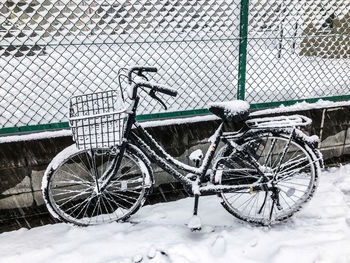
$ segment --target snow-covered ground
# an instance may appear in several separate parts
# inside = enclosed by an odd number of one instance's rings
[[[169,203],[165,203],[144,207],[126,223],[116,223],[100,226],[83,228],[65,224],[46,225],[29,230],[25,229],[0,234],[0,262],[8,263],[15,262],[75,262],[99,262],[103,263],[120,262],[173,262],[177,263],[198,262],[299,262],[323,262],[346,263],[350,262],[350,164],[339,168],[333,168],[322,173],[319,188],[311,202],[299,213],[285,223],[270,228],[253,226],[232,217],[220,206],[218,198],[214,196],[200,198],[200,214],[202,218],[203,229],[199,232],[191,232],[185,225],[191,215],[193,199],[189,198]]]

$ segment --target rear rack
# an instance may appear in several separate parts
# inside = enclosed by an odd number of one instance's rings
[[[298,127],[307,126],[311,124],[312,120],[309,118],[302,115],[290,115],[288,116],[283,116],[269,117],[257,118],[251,119],[246,121],[247,126],[250,128],[254,129],[275,128],[279,128]]]

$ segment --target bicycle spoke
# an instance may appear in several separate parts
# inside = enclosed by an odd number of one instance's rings
[[[298,170],[303,169],[311,165],[311,164],[307,162],[307,159],[304,159],[303,162],[295,163],[286,169],[282,171],[278,171],[283,175],[284,173],[288,173],[293,171],[299,166],[305,163],[308,163],[306,164],[301,167],[297,169],[300,169]]]
[[[69,195],[69,198],[72,198],[73,196],[73,200],[76,196],[79,196],[88,192],[89,189],[84,190],[83,192],[79,191],[78,190],[74,191],[63,189],[60,190],[61,189],[56,189],[53,191],[61,190],[59,191],[64,191],[61,193],[53,193],[53,196],[57,197],[62,196],[64,196],[70,193],[77,193],[76,195],[72,195],[74,196]],[[60,201],[63,199],[58,199],[58,201]]]
[[[295,191],[298,191],[304,193],[304,190],[301,190],[297,188],[294,188]],[[290,188],[290,186],[283,184],[278,184],[287,188]],[[304,187],[307,188],[307,186]]]
[[[253,200],[250,206],[248,207],[247,205],[248,212],[246,213],[249,217],[252,211],[255,207],[256,204],[258,200],[258,194],[256,193],[251,194],[254,196],[253,199]]]
[[[294,157],[289,158],[288,161],[287,161],[281,165],[280,170],[280,171],[284,171],[285,166],[286,167],[289,168],[288,166],[292,164],[299,163],[301,163],[298,161],[304,159],[304,161],[307,161],[307,159],[305,156],[304,158],[302,154],[299,155]]]
[[[102,222],[105,222],[104,215],[103,210],[102,212],[101,201],[101,195],[99,195],[98,198],[98,211],[100,211],[98,214],[102,220]]]
[[[231,202],[234,202],[244,194],[245,193],[240,193],[240,195],[238,196],[233,195],[228,198],[228,200],[229,200],[234,197],[237,197]]]
[[[86,191],[82,192],[77,192],[79,193],[73,196],[70,196],[66,198],[64,198],[57,200],[57,204],[59,201],[65,200],[69,198],[69,200],[62,204],[59,204],[62,206],[66,203],[76,198],[88,193],[87,189]],[[57,196],[56,194],[55,196]]]
[[[76,163],[80,168],[86,172],[86,174],[91,176],[92,179],[93,177],[90,170],[85,164],[80,155],[78,155],[79,160],[80,158],[80,163]],[[91,164],[89,164],[90,166],[91,168]],[[88,159],[87,157],[86,159]]]
[[[82,181],[68,180],[60,180],[56,183],[59,184],[69,184],[68,186],[80,185],[81,186],[91,187],[91,184],[89,183],[87,183],[81,180]]]
[[[309,184],[304,184],[299,182],[287,181],[280,181],[278,184],[279,186],[290,187],[288,188],[292,187],[297,186],[304,189],[309,187]]]
[[[295,200],[290,196],[288,196],[286,192],[281,190],[285,195],[286,197],[287,198],[291,200],[293,204],[296,204],[298,202]],[[290,204],[284,199],[286,198],[283,198],[286,202],[286,203]]]
[[[113,199],[108,199],[115,203],[118,207],[124,209],[124,210],[128,210],[128,208],[127,208],[121,204],[117,202],[114,198],[112,193],[107,192],[106,194],[107,194]],[[118,197],[117,197],[118,199],[120,198]]]
[[[103,197],[106,201],[106,202],[110,208],[111,210],[111,214],[115,215],[115,211],[116,209],[111,205],[109,201],[110,201],[106,196],[105,194],[102,195]]]
[[[75,212],[77,208],[78,208],[86,202],[87,203],[94,197],[90,196],[89,198],[82,201],[82,202],[75,205],[71,207],[66,210],[65,211],[65,212],[69,212],[70,210],[74,209],[72,213],[71,211],[71,214]]]
[[[89,181],[85,180],[83,180],[83,178],[76,176],[73,170],[69,167],[67,167],[70,171],[71,169],[71,172],[65,171],[63,168],[59,171],[65,173],[70,176],[78,180],[79,181],[83,182],[87,182],[91,183]]]
[[[285,157],[287,151],[290,145],[290,144],[292,137],[292,135],[289,140],[288,139],[288,143],[287,141],[285,147],[283,150],[282,155],[278,164],[277,171],[276,169],[275,173],[279,172],[280,167]]]
[[[284,203],[288,205],[289,209],[291,209],[291,207],[288,202],[287,202],[282,194],[280,194],[280,196],[284,201]],[[283,193],[287,194],[285,192],[283,190]],[[281,189],[281,191],[282,191],[282,190]],[[287,196],[288,195],[286,195],[286,196]]]
[[[57,203],[59,206],[63,206],[66,203],[68,203],[78,197],[81,197],[85,195],[86,194],[90,194],[87,192],[83,193],[80,193],[82,194],[76,195],[76,196],[72,198],[71,196],[65,197],[66,198],[57,199]],[[65,203],[60,203],[60,202],[64,202]]]
[[[122,193],[128,192],[139,195],[140,193],[140,191],[129,190],[129,188],[127,189],[122,190],[120,189],[116,189],[116,192],[124,192]]]
[[[95,196],[91,196],[88,200],[88,201],[85,206],[81,210],[77,216],[78,218],[80,214],[80,213],[84,211],[83,215],[82,216],[83,219],[86,218],[87,211],[89,207],[91,202]]]
[[[138,200],[136,198],[132,198],[128,196],[124,195],[111,192],[108,192],[109,194],[116,197],[121,199],[122,198],[126,198],[134,200]],[[132,205],[134,203],[128,200],[124,199],[122,200]]]
[[[239,209],[241,207],[248,202],[250,202],[253,197],[252,196],[249,198],[238,207]]]
[[[266,166],[269,159],[270,156],[271,158],[272,152],[272,151],[276,143],[276,139],[275,138],[271,144],[271,146],[265,159],[263,166]]]

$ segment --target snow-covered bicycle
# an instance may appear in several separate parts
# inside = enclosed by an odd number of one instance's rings
[[[126,76],[129,84],[127,91],[131,104],[126,110],[122,92],[111,91],[75,96],[70,100],[70,123],[75,143],[58,154],[49,165],[43,179],[42,189],[47,208],[54,217],[63,221],[83,226],[125,220],[142,206],[154,183],[150,160],[181,182],[186,190],[194,196],[194,212],[188,226],[194,229],[200,228],[200,221],[197,215],[199,197],[203,194],[216,194],[221,197],[221,203],[228,212],[245,221],[265,225],[270,225],[288,218],[296,212],[314,195],[323,158],[317,149],[318,140],[316,136],[307,136],[298,129],[311,123],[311,119],[299,115],[259,118],[249,118],[249,103],[239,100],[228,102],[211,103],[209,110],[221,118],[222,122],[209,140],[210,145],[203,159],[199,151],[189,157],[197,164],[193,166],[180,162],[169,155],[135,119],[140,99],[139,89],[148,90],[150,96],[165,105],[155,93],[161,93],[171,96],[176,96],[177,92],[167,87],[148,81],[144,73],[157,72],[157,68],[136,66],[129,69]],[[233,123],[242,123],[242,128],[237,131],[226,131],[224,127]],[[142,77],[141,81],[136,81],[135,75]]]

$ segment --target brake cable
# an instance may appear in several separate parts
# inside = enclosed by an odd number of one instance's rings
[[[155,99],[160,103],[161,103],[165,110],[167,110],[167,107],[165,103],[156,95],[156,91],[153,89],[151,89],[149,93],[150,96]]]

